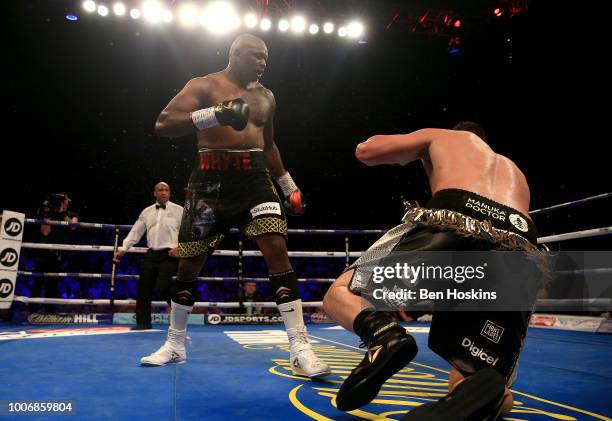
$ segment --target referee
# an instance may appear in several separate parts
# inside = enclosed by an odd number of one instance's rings
[[[126,252],[139,241],[146,231],[148,250],[141,265],[139,278],[137,282],[136,325],[132,330],[142,330],[151,329],[151,305],[153,289],[156,289],[164,300],[168,301],[171,295],[172,277],[177,274],[178,262],[178,234],[183,212],[183,207],[170,201],[170,186],[164,182],[160,182],[155,185],[153,194],[156,199],[156,203],[144,209],[140,214],[138,219],[125,239],[114,255],[113,261],[117,263]]]

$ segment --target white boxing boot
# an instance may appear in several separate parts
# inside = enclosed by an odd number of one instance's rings
[[[307,332],[305,326],[298,326],[295,328],[286,329],[289,338],[290,348],[290,364],[293,374],[312,378],[315,377],[322,377],[331,374],[331,370],[329,366],[318,358],[315,354],[308,340]]]
[[[167,339],[163,346],[155,352],[147,356],[141,358],[141,364],[145,366],[163,366],[167,364],[181,364],[186,362],[186,351],[184,343],[186,336],[186,330],[180,330],[169,328]]]

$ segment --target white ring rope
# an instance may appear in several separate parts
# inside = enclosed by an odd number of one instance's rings
[[[110,279],[113,274],[105,273],[62,272],[44,272],[22,271],[17,271],[17,276],[44,277],[60,277],[81,278],[90,279],[94,278],[99,279]],[[195,278],[199,281],[210,282],[252,282],[265,283],[269,282],[269,278],[263,277],[248,277],[213,276]],[[612,273],[612,267],[610,268],[596,268],[565,270],[558,270],[551,273],[559,275],[602,275]],[[332,283],[337,279],[333,278],[298,278],[297,281],[303,283],[309,282],[324,283]],[[139,279],[139,275],[121,274],[116,274],[115,278],[120,280]]]
[[[113,274],[95,273],[85,273],[63,272],[41,272],[19,271],[16,273],[20,276],[43,277],[61,277],[84,278],[110,279]],[[218,282],[257,282],[264,283],[269,282],[269,278],[257,277],[244,277],[240,278],[236,277],[217,277],[198,277],[197,281]],[[306,283],[304,282],[331,283],[336,280],[333,278],[297,278],[298,282]],[[140,275],[116,274],[115,279],[138,279]]]
[[[576,239],[587,238],[612,234],[612,226],[604,227],[566,233],[542,237],[538,238],[538,244],[542,244],[554,242],[558,242]],[[103,251],[114,252],[114,246],[90,245],[73,245],[23,242],[21,248],[72,251]],[[346,251],[288,251],[290,257],[346,257]],[[240,252],[232,250],[216,250],[212,255],[221,256],[238,256]],[[262,257],[261,251],[256,250],[244,250],[241,255],[249,257]],[[142,253],[146,253],[148,249],[143,247],[132,247],[127,252]],[[360,257],[363,252],[348,252],[349,257]]]
[[[593,298],[589,299],[541,299],[537,300],[536,309],[554,306],[572,307],[577,306],[596,307],[606,309],[612,305],[612,299],[606,298]],[[107,299],[68,299],[15,296],[13,300],[24,303],[45,304],[72,305],[110,305],[111,300]],[[251,307],[276,308],[277,304],[273,302],[195,302],[194,308],[230,308]],[[118,306],[136,306],[136,300],[131,299],[127,300],[114,300],[114,304]],[[318,308],[323,306],[322,300],[312,302],[302,302],[303,307],[311,307]],[[166,307],[169,305],[164,301],[152,301],[152,307]],[[415,307],[422,307],[425,309],[433,303],[430,302],[423,302],[415,305]]]
[[[605,193],[585,198],[567,202],[559,204],[544,208],[533,210],[528,213],[531,215],[536,215],[549,212],[555,210],[571,207],[591,202],[592,201],[609,198],[612,197],[612,192],[607,192],[609,193]]]
[[[49,225],[86,228],[131,230],[132,225],[120,224],[91,223],[89,222],[73,222],[30,218],[26,218],[25,222],[30,224]],[[333,234],[345,235],[354,234],[384,234],[387,230],[373,229],[364,229],[362,230],[356,229],[289,229],[288,234],[320,234],[318,235]],[[597,195],[558,204],[543,208],[533,210],[528,213],[531,215],[536,215],[556,210],[584,204],[594,201],[605,199],[612,197],[612,192],[608,192]],[[230,233],[235,234],[239,234],[240,230],[236,228],[231,228]],[[0,218],[2,217],[2,213],[0,213]]]
[[[23,242],[21,248],[54,250],[69,251],[103,251],[114,252],[114,246],[88,245],[75,245]],[[289,251],[289,257],[303,257],[307,258],[314,257],[346,257],[346,251]],[[219,256],[230,256],[235,257],[239,255],[239,251],[229,250],[216,250],[212,255]],[[250,257],[262,257],[262,253],[257,250],[243,250],[241,256]],[[146,253],[148,249],[141,247],[132,247],[127,252]],[[349,252],[349,257],[360,257],[363,252]]]
[[[580,231],[571,232],[562,234],[554,235],[543,237],[538,238],[538,244],[542,244],[546,243],[555,242],[565,241],[574,239],[587,238],[599,236],[612,234],[612,226],[598,228]]]
[[[74,299],[44,298],[19,296],[15,296],[13,300],[24,303],[47,304],[72,305],[110,305],[110,299]],[[277,308],[276,302],[246,302],[242,303],[236,302],[196,302],[193,307],[200,308],[229,308],[252,307]],[[114,300],[115,306],[136,306],[136,300]],[[307,307],[322,307],[322,301],[314,302],[302,302],[302,306]],[[166,307],[169,305],[164,301],[152,301],[152,307]]]

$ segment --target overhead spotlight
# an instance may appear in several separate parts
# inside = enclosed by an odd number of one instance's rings
[[[319,26],[315,24],[311,24],[309,27],[309,33],[315,35],[313,34],[317,34],[319,31]]]
[[[197,19],[197,11],[196,7],[192,4],[182,4],[178,11],[178,19],[181,25],[188,27],[194,25]]]
[[[363,33],[364,29],[362,24],[359,22],[350,22],[347,28],[347,33],[350,37],[355,38],[360,37]]]
[[[245,16],[244,21],[247,28],[254,28],[257,24],[257,16],[251,13]]]
[[[289,26],[289,22],[285,19],[281,19],[279,22],[278,27],[280,31],[284,32],[288,30],[290,25]]]
[[[266,18],[265,18],[261,20],[260,25],[261,30],[266,31],[267,31],[271,28],[272,24],[270,20]]]
[[[78,18],[76,15],[70,14],[68,14],[65,16],[67,20],[71,21],[75,21],[79,19]]]
[[[327,34],[329,34],[333,32],[334,31],[334,27],[333,23],[329,22],[326,22],[323,27],[323,31]]]
[[[90,13],[95,12],[97,8],[95,2],[92,0],[87,0],[83,2],[83,6],[84,10]]]
[[[130,10],[130,17],[133,19],[139,19],[141,16],[141,11],[138,9],[134,8]]]
[[[143,3],[142,8],[142,13],[143,17],[147,22],[152,23],[156,23],[160,21],[162,17],[162,7],[160,3],[156,1],[151,0]]]
[[[99,5],[97,9],[97,13],[101,16],[105,17],[106,16],[109,14],[109,8],[103,5]]]
[[[348,32],[348,29],[345,27],[340,27],[338,30],[338,34],[340,37],[344,37],[347,36]]]
[[[292,31],[296,33],[300,33],[303,32],[306,26],[306,20],[301,16],[296,16],[292,18],[291,23],[291,27]]]
[[[503,13],[502,9],[498,7],[493,10],[493,14],[497,17],[501,17]]]
[[[162,13],[162,19],[164,23],[168,23],[172,22],[173,18],[174,18],[173,13],[169,10],[164,10]]]
[[[241,25],[241,21],[232,5],[223,1],[216,1],[207,6],[203,13],[202,20],[209,31],[219,34],[225,33],[238,28]]]
[[[125,15],[126,11],[126,6],[122,3],[115,3],[113,6],[113,13],[118,16],[122,16]]]

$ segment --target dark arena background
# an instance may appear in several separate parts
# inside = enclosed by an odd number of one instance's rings
[[[609,67],[604,66],[606,47],[583,19],[598,20],[597,11],[585,4],[569,6],[542,0],[229,0],[225,2],[198,0],[124,1],[10,0],[3,3],[2,121],[0,210],[26,214],[18,263],[2,272],[0,335],[0,418],[24,411],[36,419],[51,419],[57,415],[18,405],[38,402],[71,404],[77,420],[160,419],[166,420],[289,419],[309,420],[401,419],[411,408],[440,399],[446,392],[449,364],[426,347],[431,316],[399,318],[421,348],[415,360],[386,382],[376,399],[361,409],[345,413],[336,408],[335,397],[342,382],[363,356],[358,337],[334,324],[320,307],[330,283],[385,231],[401,223],[405,201],[424,203],[432,196],[422,164],[367,167],[355,158],[355,146],[376,134],[404,134],[423,128],[450,128],[461,120],[480,122],[494,151],[511,158],[527,176],[539,241],[554,252],[595,253],[607,265],[577,277],[582,268],[571,263],[555,269],[574,272],[557,299],[578,299],[591,281],[601,290],[594,301],[576,307],[537,305],[520,359],[510,420],[611,420],[612,348],[610,313],[612,306],[612,187],[608,149]],[[162,180],[170,184],[173,202],[183,205],[189,175],[197,153],[195,134],[176,139],[158,138],[153,129],[159,113],[190,79],[225,69],[231,42],[242,32],[264,39],[270,54],[261,83],[276,95],[275,140],[286,167],[307,199],[306,214],[288,218],[288,252],[315,252],[312,257],[293,255],[290,260],[298,275],[306,320],[315,352],[332,367],[331,376],[319,381],[293,375],[288,361],[289,344],[267,283],[268,271],[253,242],[232,233],[219,248],[246,251],[245,256],[213,256],[199,276],[216,278],[199,283],[197,301],[205,303],[191,314],[187,364],[145,369],[138,361],[164,342],[170,312],[163,302],[153,307],[153,329],[133,332],[136,282],[143,253],[131,253],[114,266],[111,253],[144,209],[154,203],[153,186]],[[56,274],[37,269],[40,237],[43,201],[59,192],[67,192],[80,223],[96,223],[102,226],[52,226],[65,233],[49,243],[63,243]],[[246,318],[241,281],[256,277],[258,299],[269,304],[254,318]],[[200,23],[200,10],[214,17]],[[237,309],[218,305],[237,302]],[[2,242],[0,263],[6,258]]]

